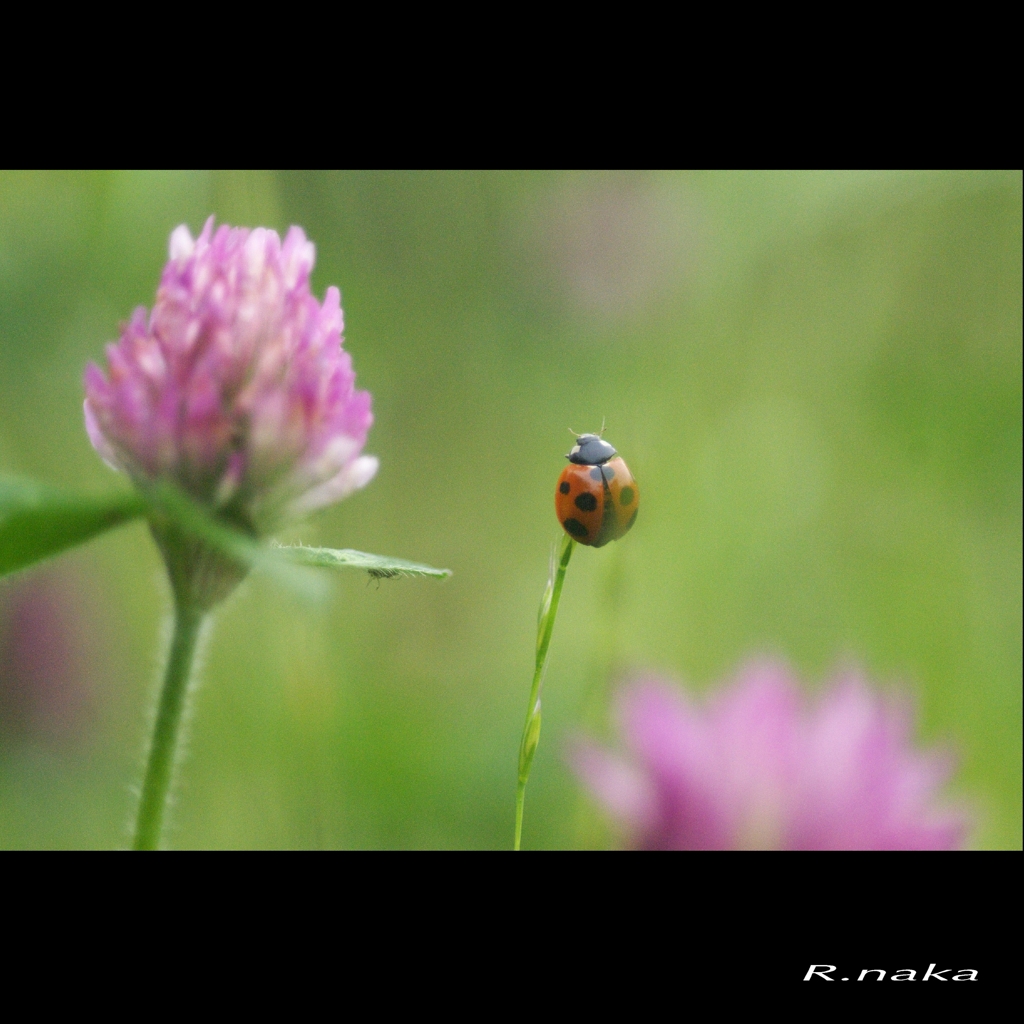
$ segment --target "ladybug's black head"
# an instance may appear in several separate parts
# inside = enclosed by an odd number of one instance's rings
[[[583,434],[578,436],[577,443],[566,456],[571,463],[587,465],[601,465],[617,454],[616,449],[596,434]]]

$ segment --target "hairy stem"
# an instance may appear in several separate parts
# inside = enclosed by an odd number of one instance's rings
[[[538,614],[538,630],[536,662],[527,714],[520,746],[516,809],[514,849],[520,850],[526,786],[539,739],[541,722],[541,706],[540,693],[546,661],[564,578],[576,542],[567,533],[562,542],[556,562],[553,566]]]
[[[178,743],[180,729],[194,657],[206,612],[202,607],[178,594],[175,601],[174,632],[145,774],[138,812],[133,848],[137,850],[154,850],[158,848]]]

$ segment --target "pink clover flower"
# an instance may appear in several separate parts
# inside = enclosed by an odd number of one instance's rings
[[[650,677],[621,688],[616,715],[624,738],[625,754],[616,754],[588,740],[574,744],[572,765],[589,789],[627,832],[632,846],[649,849],[952,849],[963,843],[967,823],[964,815],[937,804],[938,791],[950,771],[949,758],[917,751],[911,743],[911,717],[906,707],[878,697],[857,674],[844,675],[810,705],[784,666],[756,662],[743,669],[735,683],[699,707],[679,688]]]
[[[169,254],[151,314],[139,306],[116,343],[107,347],[107,373],[91,363],[85,372],[85,425],[94,448],[112,468],[128,473],[139,484],[169,478],[196,499],[215,508],[257,535],[342,498],[369,482],[379,466],[376,457],[360,455],[372,420],[370,393],[355,390],[351,357],[342,347],[343,316],[337,287],[328,287],[322,306],[309,291],[316,250],[299,227],[292,227],[282,243],[274,230],[215,227],[211,216],[196,240],[183,224],[170,234]]]

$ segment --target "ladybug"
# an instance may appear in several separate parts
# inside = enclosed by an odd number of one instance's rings
[[[581,544],[600,547],[625,535],[633,525],[637,517],[639,493],[637,484],[626,464],[613,447],[598,434],[577,435],[577,443],[567,455],[570,463],[560,475],[555,494],[555,506],[559,522],[568,534]]]

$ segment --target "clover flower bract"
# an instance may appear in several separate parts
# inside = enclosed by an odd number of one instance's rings
[[[269,229],[214,228],[212,216],[194,241],[184,224],[170,235],[169,254],[151,315],[139,307],[115,344],[107,347],[108,374],[92,363],[85,372],[85,422],[92,444],[108,464],[129,474],[139,485],[165,478],[251,533],[264,534],[285,522],[340,499],[369,482],[378,468],[376,458],[360,455],[372,420],[370,393],[355,390],[350,355],[341,348],[343,321],[338,288],[328,287],[322,306],[310,292],[309,279],[316,254],[301,228],[292,227],[283,241]]]
[[[905,708],[881,700],[857,675],[842,677],[808,709],[799,688],[783,667],[764,663],[747,666],[734,685],[713,697],[705,708],[696,707],[680,689],[653,678],[626,685],[619,695],[618,716],[628,754],[622,758],[588,741],[575,745],[573,766],[594,794],[627,829],[633,846],[651,849],[950,849],[961,844],[966,830],[965,816],[936,805],[937,791],[948,773],[948,759],[915,751],[910,742],[910,717]]]

